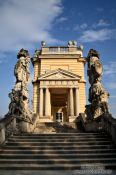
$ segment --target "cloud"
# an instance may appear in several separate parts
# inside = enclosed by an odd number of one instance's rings
[[[111,113],[114,118],[116,118],[116,103],[112,104],[110,101],[110,107],[109,105]]]
[[[109,97],[115,99],[116,97],[116,95],[112,95]]]
[[[57,22],[63,22],[68,20],[69,19],[65,17],[61,17],[57,19]]]
[[[103,12],[105,10],[103,8],[99,7],[95,10],[97,10],[97,12]]]
[[[0,64],[5,63],[7,63],[7,59],[6,54],[2,53],[0,53]]]
[[[103,65],[104,71],[104,78],[106,78],[106,83],[105,83],[107,87],[108,88],[112,90],[112,91],[115,90],[116,90],[116,61],[111,61],[107,63],[108,64]],[[111,95],[111,98],[116,98],[116,95]]]
[[[3,62],[0,58],[0,64],[4,63]]]
[[[114,75],[116,78],[116,62],[115,61],[113,62],[109,62],[106,66],[106,64],[102,67],[104,67],[104,75]]]
[[[105,27],[111,25],[105,21],[106,20],[101,19],[98,21],[98,25],[97,26],[101,27]]]
[[[88,25],[85,23],[84,23],[79,27],[82,29],[86,29]]]
[[[104,27],[108,27],[110,24],[105,20],[101,19],[97,22],[92,24],[91,27],[92,28],[94,29]],[[74,28],[75,31],[80,30],[84,30],[88,28],[90,28],[87,23],[83,23],[79,25],[78,23]]]
[[[99,41],[103,41],[111,39],[116,39],[116,29],[111,29],[103,28],[105,29],[93,30],[86,30],[82,32],[82,36],[78,39],[82,42],[92,42]]]
[[[102,19],[101,18],[98,22],[93,24],[92,27],[92,28],[105,27],[109,26],[110,24],[106,21]]]
[[[75,31],[82,29],[83,30],[87,28],[88,27],[87,23],[82,23],[81,25],[77,24],[74,28]]]
[[[55,42],[58,40],[52,36],[50,32],[53,22],[57,16],[58,17],[61,14],[63,9],[62,7],[61,0],[48,0],[50,1],[42,0],[26,0],[22,1],[16,0],[6,0],[1,3],[0,8],[0,38],[2,42],[0,42],[0,51],[4,52],[7,51],[13,51],[21,48],[24,47],[28,48],[33,46],[33,44],[42,40],[46,40],[46,42]]]
[[[111,82],[108,84],[108,88],[114,90],[112,89],[116,89],[116,82]]]

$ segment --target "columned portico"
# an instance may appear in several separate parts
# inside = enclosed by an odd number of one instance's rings
[[[60,113],[59,112],[63,114],[63,121],[67,121],[69,122],[73,120],[78,116],[79,112],[79,107],[80,109],[79,102],[79,88],[76,86],[66,87],[65,85],[63,88],[63,84],[61,87],[60,85],[55,88],[54,86],[49,86],[54,82],[50,81],[50,85],[47,81],[47,85],[45,87],[45,81],[44,83],[44,87],[40,87],[40,95],[39,116],[44,119],[44,117],[47,117],[53,121],[57,120],[56,119],[56,113]],[[67,84],[69,84],[69,81],[68,83],[66,79]],[[40,84],[42,85],[42,81]],[[51,97],[52,95],[52,99]],[[73,83],[74,85],[74,82]]]
[[[43,75],[38,79],[39,81],[40,96],[39,111],[39,117],[43,119],[49,117],[47,118],[51,121],[56,121],[56,115],[62,116],[62,121],[67,122],[71,122],[78,116],[79,112],[79,107],[80,109],[79,102],[79,90],[78,85],[80,78],[80,77],[71,73],[67,71],[65,72],[64,70],[58,69],[47,74]]]

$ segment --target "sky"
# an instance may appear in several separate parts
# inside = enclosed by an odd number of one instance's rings
[[[31,58],[33,55],[35,50],[40,48],[40,44],[43,39],[48,46],[54,46],[59,45],[63,46],[67,45],[69,40],[76,40],[78,45],[84,45],[84,50],[83,54],[85,58],[91,48],[98,50],[100,54],[100,58],[104,68],[104,74],[102,80],[103,84],[106,89],[110,94],[109,103],[110,111],[116,119],[116,58],[115,54],[116,50],[116,0],[19,0],[0,0],[0,116],[4,116],[8,111],[8,107],[10,100],[7,93],[10,93],[15,83],[14,71],[14,67],[17,61],[17,53],[21,48],[28,49]],[[88,94],[88,90],[89,86],[88,79],[86,73],[86,67],[85,70],[85,75],[87,83],[86,86],[86,94]],[[29,89],[30,95],[30,102],[32,99],[32,86],[30,81]],[[31,64],[30,69],[31,75],[33,75],[33,69]]]

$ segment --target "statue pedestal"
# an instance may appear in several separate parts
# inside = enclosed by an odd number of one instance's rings
[[[32,132],[33,128],[33,125],[30,123],[26,121],[20,121],[19,124],[19,128],[20,132],[27,133],[28,133]]]
[[[75,120],[77,116],[69,116],[69,123],[74,122],[75,122]]]

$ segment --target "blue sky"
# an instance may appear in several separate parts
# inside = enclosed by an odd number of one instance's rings
[[[103,81],[104,86],[110,94],[109,105],[110,103],[110,109],[114,117],[116,117],[116,58],[115,54],[116,50],[116,0],[32,0],[25,0],[21,1],[17,0],[0,0],[0,54],[0,115],[7,114],[9,101],[8,94],[13,87],[15,82],[15,78],[13,75],[14,67],[16,63],[17,59],[17,53],[22,47],[29,50],[31,58],[35,49],[40,48],[40,43],[42,40],[46,41],[47,45],[67,45],[68,40],[76,40],[79,46],[81,43],[84,47],[84,56],[86,57],[88,52],[91,47],[99,51],[101,56],[101,60],[104,66],[104,73],[102,83]],[[32,97],[32,86],[31,83],[29,87],[30,91],[30,101]],[[30,72],[31,70],[31,76],[33,73],[33,69],[31,64]],[[86,91],[88,92],[89,85],[87,82]]]

